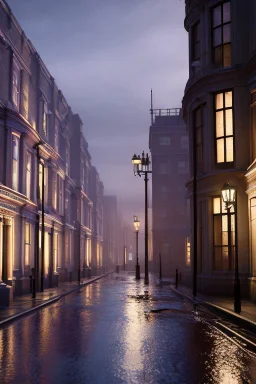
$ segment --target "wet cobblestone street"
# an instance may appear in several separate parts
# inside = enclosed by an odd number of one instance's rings
[[[117,275],[113,274],[63,298],[58,302],[0,329],[0,384],[10,383],[75,384],[82,383],[119,384],[123,383],[220,384],[256,383],[256,361],[254,357],[230,341],[210,324],[212,323],[199,312],[188,302],[180,299],[173,295],[168,287],[156,287],[152,284],[145,288],[143,281],[136,282],[133,275]]]

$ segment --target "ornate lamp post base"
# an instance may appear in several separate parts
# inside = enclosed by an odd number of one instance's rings
[[[140,265],[138,264],[136,264],[136,280],[140,280]]]

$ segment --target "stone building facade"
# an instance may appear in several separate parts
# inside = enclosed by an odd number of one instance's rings
[[[190,249],[189,226],[189,218],[187,212],[187,202],[185,185],[188,179],[189,166],[188,145],[188,137],[185,124],[181,116],[181,111],[179,107],[172,109],[152,109],[152,123],[150,128],[149,145],[151,153],[152,163],[152,203],[153,245],[153,264],[155,272],[159,272],[159,256],[161,253],[162,273],[163,277],[175,277],[177,267],[184,277],[184,275],[190,267]]]
[[[1,81],[0,94],[0,279],[9,286],[14,294],[29,293],[31,268],[35,268],[37,277],[37,289],[54,286],[69,278],[78,278],[84,264],[88,267],[92,261],[91,251],[93,196],[89,194],[89,178],[91,166],[91,159],[88,149],[88,144],[82,132],[82,123],[78,115],[74,115],[64,96],[34,47],[23,31],[4,0],[0,0],[0,77]]]
[[[186,8],[185,27],[189,35],[189,76],[183,100],[183,115],[188,129],[191,156],[190,181],[187,185],[193,208],[193,177],[196,181],[197,189],[196,199],[197,213],[197,227],[194,232],[197,236],[197,258],[198,272],[197,277],[198,289],[204,292],[218,294],[233,293],[235,238],[237,236],[238,248],[239,270],[242,291],[245,295],[251,293],[251,298],[256,299],[255,281],[256,249],[255,212],[256,184],[255,151],[256,113],[256,29],[255,20],[256,4],[254,0],[236,0],[228,1],[210,0],[206,2],[202,0],[186,0]],[[221,198],[222,186],[228,182],[237,189],[237,210],[232,212],[231,244],[228,244],[227,212]],[[235,219],[237,223],[237,234],[235,230]],[[227,252],[230,245],[232,252]]]

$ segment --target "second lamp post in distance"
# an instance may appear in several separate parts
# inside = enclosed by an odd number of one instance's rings
[[[139,232],[140,222],[137,216],[134,215],[134,221],[133,221],[136,234],[136,280],[140,280],[140,268],[138,254],[138,236]]]

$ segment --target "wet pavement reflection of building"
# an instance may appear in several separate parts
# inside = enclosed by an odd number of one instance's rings
[[[58,302],[25,318],[19,320],[0,330],[0,384],[45,383],[64,384],[93,383],[121,383],[222,384],[256,383],[256,360],[246,352],[231,342],[206,322],[202,314],[196,312],[190,304],[174,297],[167,287],[157,288],[149,287],[149,299],[145,298],[143,281],[136,282],[132,276],[120,277],[113,275],[90,285],[78,292],[65,297]]]

